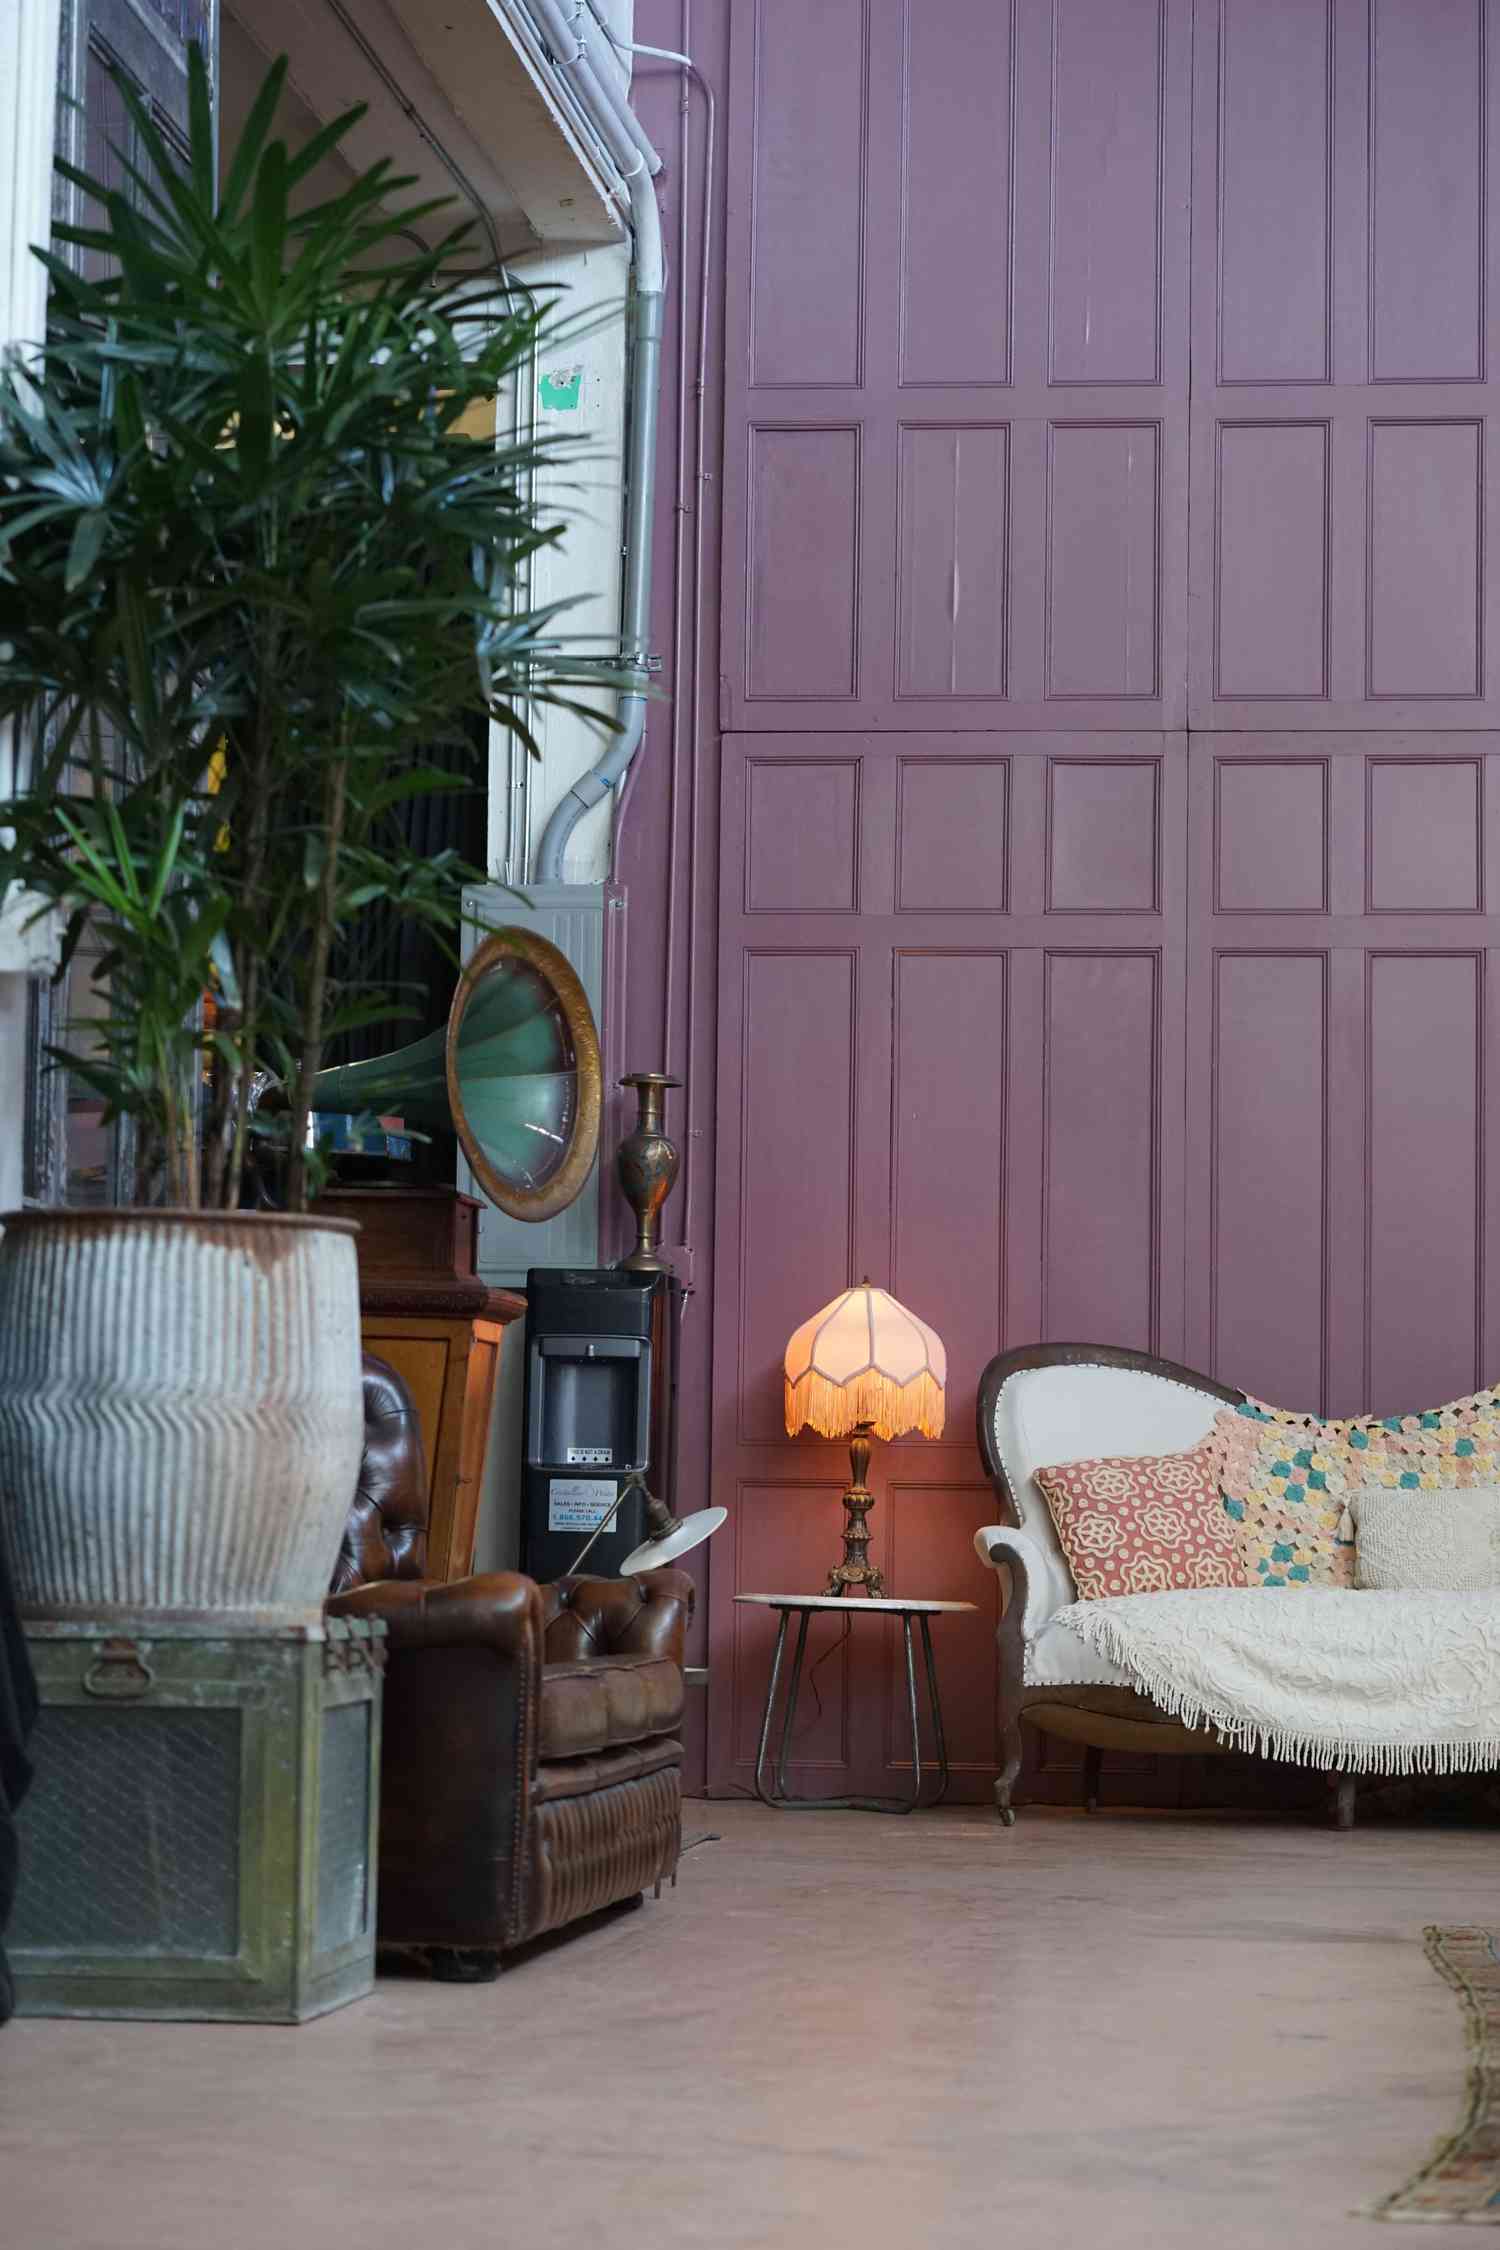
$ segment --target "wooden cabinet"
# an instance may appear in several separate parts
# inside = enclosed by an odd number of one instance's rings
[[[525,1312],[523,1295],[488,1289],[473,1272],[479,1204],[454,1189],[334,1188],[319,1198],[318,1211],[360,1222],[359,1258],[364,1347],[392,1365],[409,1386],[419,1415],[429,1478],[428,1574],[439,1581],[463,1578],[472,1572],[478,1512],[495,1385],[506,1328]]]

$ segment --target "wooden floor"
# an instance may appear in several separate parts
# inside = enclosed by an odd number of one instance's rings
[[[853,1814],[778,1815],[749,1804],[693,1804],[679,1889],[546,1950],[489,1988],[384,1981],[375,1998],[303,2029],[20,2022],[0,2033],[0,2241],[10,2250],[271,2250],[312,2241],[367,2250],[498,2250],[551,2241],[654,2250],[1045,2246],[1045,2250],[1310,2250],[1382,2239],[1352,2208],[1401,2181],[1455,2116],[1464,2060],[1457,2006],[1422,1958],[1422,1924],[1500,1919],[1500,1835],[1410,1828],[1354,1831],[1229,1818],[1027,1813],[1010,1833],[978,1811],[889,1819]]]

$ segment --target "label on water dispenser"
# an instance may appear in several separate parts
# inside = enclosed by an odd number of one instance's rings
[[[614,1506],[618,1490],[615,1479],[559,1478],[549,1478],[548,1527],[550,1531],[591,1532]]]
[[[566,1448],[565,1457],[569,1465],[592,1466],[610,1466],[613,1460],[612,1449],[606,1446],[586,1445],[571,1445]]]

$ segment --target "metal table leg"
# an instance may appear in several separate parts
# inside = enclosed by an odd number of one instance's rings
[[[931,1636],[929,1617],[924,1613],[919,1617],[930,1708],[933,1723],[939,1770],[939,1788],[931,1803],[932,1808],[942,1803],[949,1787],[950,1774]]]
[[[778,1799],[786,1798],[786,1765],[794,1727],[809,1628],[809,1613],[805,1610],[800,1613],[798,1634],[789,1683],[787,1704],[784,1718],[776,1773],[775,1792]]]
[[[768,1805],[775,1805],[776,1799],[764,1786],[762,1775],[770,1733],[786,1638],[790,1621],[790,1611],[781,1611],[759,1741],[754,1779],[757,1796]]]
[[[927,1688],[938,1754],[939,1789],[926,1808],[922,1807],[923,1772],[921,1754],[919,1699],[911,1613],[901,1614],[913,1756],[913,1779],[909,1795],[899,1798],[853,1796],[825,1797],[790,1796],[786,1788],[786,1771],[792,1741],[811,1613],[801,1610],[773,1782],[768,1783],[765,1770],[790,1616],[790,1610],[781,1612],[761,1728],[755,1770],[755,1789],[761,1801],[776,1809],[836,1810],[853,1809],[901,1816],[942,1803],[949,1784],[949,1769],[928,1618],[919,1614]]]

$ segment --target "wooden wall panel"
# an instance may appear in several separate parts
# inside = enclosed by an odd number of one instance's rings
[[[1213,965],[1212,1329],[1208,1371],[1271,1400],[1295,1406],[1315,1405],[1325,1395],[1326,1350],[1328,963],[1323,953],[1219,953]]]
[[[1373,381],[1472,381],[1483,375],[1483,269],[1485,142],[1485,11],[1483,0],[1372,0],[1370,74],[1370,356]]]
[[[1368,833],[1368,910],[1372,913],[1473,913],[1483,908],[1482,819],[1482,764],[1478,758],[1377,757],[1366,760]]]
[[[1007,383],[1010,369],[1015,74],[1015,0],[949,0],[937,9],[921,0],[903,0],[900,382],[908,386]],[[950,246],[960,239],[966,245],[971,285],[957,293],[948,284]]]
[[[1325,697],[1328,691],[1330,430],[1325,422],[1220,423],[1218,435],[1215,674],[1220,697]]]
[[[1046,959],[1045,1020],[1044,1232],[1042,1334],[1046,1340],[1087,1338],[1149,1350],[1157,1348],[1156,1285],[1158,1177],[1158,961],[1154,954],[1053,952]]]
[[[1474,420],[1432,422],[1377,420],[1369,429],[1368,636],[1368,693],[1371,699],[1477,697],[1481,691],[1482,584],[1481,552],[1483,432]]]
[[[1052,913],[1157,913],[1160,901],[1161,832],[1160,827],[1161,768],[1158,760],[1094,759],[1071,756],[1048,761],[1047,908]]]
[[[711,1772],[744,1787],[770,1627],[734,1612],[734,1587],[819,1583],[839,1540],[840,1451],[781,1428],[778,1364],[790,1327],[862,1272],[887,1281],[945,1334],[954,1371],[948,1431],[876,1454],[875,1551],[900,1583],[993,1597],[967,1543],[988,1509],[967,1424],[976,1370],[996,1346],[1067,1334],[1158,1348],[1297,1405],[1344,1413],[1454,1395],[1500,1367],[1500,1167],[1488,1162],[1486,1095],[1500,1023],[1500,726],[1489,388],[1500,305],[1500,67],[1490,8],[1469,0],[838,0],[809,12],[787,0],[707,1],[733,52],[727,120],[720,744],[699,708],[667,797],[673,836],[707,835],[718,786],[720,854],[678,961],[689,994],[718,947],[718,1025],[700,1001],[688,1139],[714,1131],[714,1241],[688,1244],[696,1288],[713,1293],[712,1484],[738,1520],[711,1565]],[[839,1712],[805,1748],[822,1783],[878,1790],[900,1754],[901,1679],[873,1628],[837,1656]],[[963,1754],[956,1795],[984,1793],[990,1644],[977,1624],[938,1638]],[[1118,1764],[1114,1794],[1174,1804],[1242,1784],[1237,1761],[1183,1782],[1165,1765]],[[1043,1794],[1073,1790],[1070,1752],[1028,1769]]]
[[[1008,904],[1010,759],[1002,757],[928,756],[901,759],[897,772],[896,907],[901,912],[1004,912]]]
[[[773,1438],[782,1433],[781,1359],[786,1339],[823,1298],[806,1301],[806,1282],[817,1273],[831,1277],[825,1296],[834,1295],[849,1267],[853,1208],[856,958],[852,953],[803,950],[749,952],[743,957],[743,1146],[739,1201],[737,1393],[741,1428],[750,1438]]]
[[[1281,758],[1217,759],[1212,770],[1215,801],[1211,864],[1201,872],[1211,881],[1216,911],[1231,914],[1326,913],[1329,902],[1329,767],[1326,759],[1289,756]]]
[[[835,1541],[830,1552],[829,1525],[838,1520],[839,1482],[807,1480],[747,1482],[740,1487],[732,1516],[737,1583],[748,1591],[819,1590],[841,1551]],[[810,1793],[833,1793],[850,1761],[849,1643],[841,1648],[838,1618],[815,1619],[809,1633],[807,1665],[817,1665],[816,1689],[802,1697],[788,1757],[802,1771],[797,1786]],[[745,1603],[732,1610],[734,1705],[733,1739],[735,1764],[753,1769],[778,1620],[770,1609]],[[785,1660],[789,1665],[793,1649],[789,1641]]]
[[[1013,0],[841,0],[810,13],[781,0],[750,0],[732,15],[736,93],[728,112],[726,532],[721,721],[729,731],[901,728],[1181,727],[1185,700],[1189,160],[1192,0]]]
[[[1218,176],[1217,360],[1220,383],[1324,382],[1329,378],[1331,327],[1333,8],[1330,0],[1270,8],[1261,0],[1224,0],[1221,10],[1220,141]]]
[[[797,0],[752,0],[754,165],[751,195],[751,333],[754,382],[763,387],[858,384],[862,361],[862,291],[866,139],[866,55],[868,0],[824,0],[812,11]]]
[[[1049,697],[1147,699],[1157,695],[1159,674],[1160,434],[1156,423],[1055,424],[1050,431],[1047,542],[1047,677]]]
[[[999,426],[904,425],[899,434],[898,499],[900,522],[898,557],[899,617],[897,641],[896,693],[900,698],[1004,697],[1007,679],[1008,427]]]
[[[746,677],[747,697],[851,698],[856,692],[860,478],[860,434],[857,426],[799,427],[766,424],[750,431]]]
[[[1476,1388],[1486,1372],[1479,1363],[1479,1257],[1483,1236],[1481,1116],[1483,959],[1472,953],[1372,952],[1367,965],[1367,1051],[1368,1120],[1366,1353],[1368,1395],[1399,1412]]]
[[[1060,384],[1151,384],[1161,372],[1161,270],[1164,113],[1165,9],[1161,0],[1118,0],[1104,9],[1094,0],[1054,0],[1052,11],[1052,161],[1050,378]]]
[[[964,1556],[966,1544],[971,1554],[975,1507],[988,1497],[987,1488],[939,1485],[922,1479],[920,1458],[903,1458],[889,1485],[890,1565],[893,1580],[930,1590],[932,1598],[974,1602],[975,1614],[939,1616],[931,1621],[934,1650],[942,1681],[946,1739],[950,1764],[966,1774],[987,1778],[993,1766],[994,1714],[998,1682],[999,1579],[986,1571],[987,1584],[977,1578]],[[899,1776],[910,1773],[910,1725],[904,1664],[893,1633],[886,1655],[885,1755],[893,1792],[903,1786]],[[924,1760],[935,1752],[922,1694]],[[917,1648],[918,1677],[921,1684],[921,1650]]]
[[[825,913],[856,910],[858,902],[859,842],[859,761],[838,757],[819,760],[763,762],[752,766],[748,779],[749,799],[744,879],[745,910],[750,913],[790,912]]]
[[[978,1378],[988,1353],[983,1339],[997,1335],[1003,1315],[1005,1240],[1006,1094],[1008,1045],[1007,962],[1003,952],[943,951],[896,953],[894,960],[894,1076],[892,1110],[891,1288],[903,1302],[928,1307],[950,1346],[947,1412],[954,1431],[968,1431],[975,1408]]]

